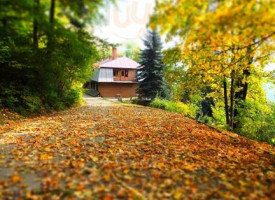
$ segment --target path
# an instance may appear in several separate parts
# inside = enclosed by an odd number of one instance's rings
[[[102,199],[106,200],[117,199],[132,199],[136,200],[147,199],[237,199],[241,196],[247,199],[275,199],[275,152],[274,147],[247,140],[234,134],[228,133],[219,133],[212,129],[193,120],[185,118],[181,115],[156,109],[126,106],[101,99],[87,98],[88,105],[51,115],[7,124],[0,127],[0,199]]]
[[[110,106],[114,106],[118,105],[119,102],[117,102],[110,100],[104,100],[103,98],[99,97],[91,97],[87,95],[84,95],[84,97],[86,101],[89,106],[94,106],[92,107],[100,106],[105,107]]]

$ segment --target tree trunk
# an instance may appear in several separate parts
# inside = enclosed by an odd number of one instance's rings
[[[6,28],[8,23],[7,24],[7,19],[5,18],[2,19],[2,23],[4,27],[5,28]]]
[[[50,27],[48,35],[48,44],[47,46],[49,50],[48,50],[49,52],[47,53],[51,54],[51,53],[53,49],[54,43],[53,45],[54,41],[54,37],[53,39],[54,35],[53,33],[54,29],[54,24],[55,8],[55,0],[51,0],[50,15],[50,20],[49,18],[50,26]],[[50,57],[50,55],[48,56]]]
[[[250,54],[252,53],[251,47],[248,47],[247,50],[247,59],[249,60],[248,64],[247,69],[243,70],[243,72],[242,77],[238,78],[235,82],[235,87],[239,89],[238,90],[234,95],[235,101],[235,107],[233,110],[233,119],[236,119],[236,116],[238,116],[238,108],[244,108],[243,102],[247,101],[246,100],[248,89],[248,83],[246,80],[245,83],[242,82],[250,76],[249,66],[253,63],[253,58]],[[240,126],[241,123],[240,122],[235,120],[235,122],[233,122],[233,127],[231,128],[236,128]]]
[[[236,84],[236,86],[238,89],[241,88],[241,90],[235,93],[235,100],[236,100],[235,104],[236,106],[234,107],[243,108],[244,107],[243,102],[247,101],[246,100],[248,89],[248,82],[245,82],[243,85],[243,80],[250,76],[250,71],[248,69],[244,69],[246,70],[243,70],[243,74],[242,79],[239,79]],[[240,126],[240,122],[239,121],[235,121],[233,127],[236,128]],[[234,111],[234,117],[235,119],[238,114],[238,110],[235,108]],[[252,64],[252,59],[248,64],[248,65]]]
[[[234,74],[234,72],[235,74],[234,69],[231,74],[231,85],[230,100],[230,104],[231,102],[230,109],[230,124],[231,128],[234,128],[234,101],[235,97],[234,99],[235,87],[234,89],[235,85]]]
[[[53,27],[54,22],[55,10],[55,0],[51,0],[50,16],[50,22]]]
[[[248,61],[248,66],[250,66],[253,62],[253,56],[251,56],[251,54],[253,50],[252,51],[251,47],[248,47],[247,50],[247,55],[248,59],[249,63]],[[244,85],[243,84],[242,96],[242,100],[245,101],[246,99],[248,88],[248,84],[246,81]],[[250,72],[248,68],[244,70],[243,73],[244,78],[246,78],[250,76]]]
[[[239,99],[240,100],[245,101],[246,99],[248,88],[248,84],[246,81],[243,85],[243,79],[247,78],[250,74],[249,69],[248,71],[247,69],[243,71],[243,75],[242,79],[237,80],[236,85],[239,88],[241,88],[241,90],[235,93],[235,99]]]
[[[225,108],[226,120],[226,124],[229,125],[230,125],[229,115],[228,100],[227,91],[227,87],[226,78],[224,77],[223,85],[224,89],[224,100]]]
[[[33,30],[33,42],[34,48],[36,48],[37,50],[39,43],[38,45],[39,41],[39,31],[38,33],[39,28],[37,19],[39,16],[39,8],[40,0],[34,0],[34,15]]]
[[[241,92],[243,92],[242,96],[242,100],[245,101],[246,101],[247,94],[248,90],[248,84],[246,81],[243,87],[243,91]],[[246,78],[251,75],[250,74],[249,70],[244,70],[244,72],[243,73],[245,78]]]

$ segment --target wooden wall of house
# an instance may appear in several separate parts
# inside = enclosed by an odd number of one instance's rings
[[[114,81],[136,81],[136,70],[130,69],[113,69],[114,71]],[[126,74],[128,70],[128,77],[126,77]],[[124,77],[123,75],[124,73]]]
[[[99,91],[101,96],[104,97],[115,97],[118,95],[120,95],[120,97],[125,98],[135,97],[136,95],[136,91],[138,87],[138,84],[136,83],[99,83],[98,88]]]

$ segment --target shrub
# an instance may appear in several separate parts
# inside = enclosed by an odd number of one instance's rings
[[[38,94],[32,91],[31,88],[18,84],[11,84],[9,85],[3,84],[0,88],[0,95],[1,99],[0,101],[1,107],[7,108],[11,110],[19,113],[25,115],[30,114],[28,113],[39,112],[41,109],[43,104]]]
[[[190,104],[185,104],[181,102],[171,101],[165,100],[158,98],[156,98],[148,105],[155,108],[158,108],[170,111],[175,112],[186,115],[187,116],[194,118],[196,115],[196,111],[197,113],[198,108],[196,105]]]
[[[239,114],[240,128],[235,130],[239,133],[239,134],[249,138],[264,142],[267,142],[273,145],[275,145],[275,105],[266,105],[258,102],[250,101],[249,100],[243,104],[243,108],[242,108],[238,110]]]
[[[64,98],[66,106],[73,106],[79,104],[81,100],[83,93],[83,89],[81,88],[75,88],[77,89],[72,89],[66,93],[68,94],[65,95],[65,100]]]
[[[27,110],[32,113],[36,113],[40,111],[41,111],[42,106],[42,102],[40,98],[37,96],[22,96],[23,104],[24,106],[25,104],[26,110]]]
[[[139,99],[137,97],[133,97],[131,103],[136,104],[138,104]]]
[[[228,128],[226,124],[226,120],[225,111],[224,103],[220,101],[216,102],[215,106],[212,106],[213,116],[212,120],[212,124],[211,125],[217,126],[217,127],[225,129],[229,129]]]

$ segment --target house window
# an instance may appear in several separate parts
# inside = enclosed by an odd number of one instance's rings
[[[119,75],[119,71],[117,70],[113,70],[113,76],[118,76]]]
[[[123,77],[124,75],[125,77],[125,71],[124,70],[121,72]]]
[[[125,77],[128,77],[128,70],[125,70]]]

